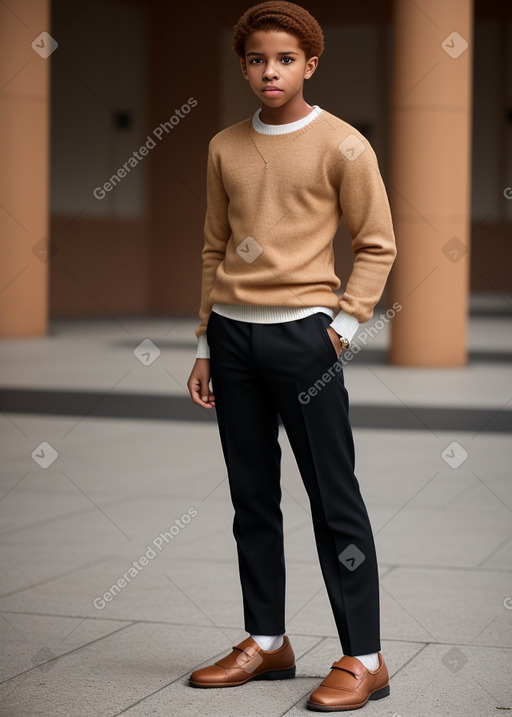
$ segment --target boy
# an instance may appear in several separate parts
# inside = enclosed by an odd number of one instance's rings
[[[354,471],[354,450],[340,357],[362,322],[369,320],[380,297],[396,253],[388,201],[373,150],[365,138],[350,125],[303,99],[303,83],[314,74],[323,48],[323,34],[314,17],[295,3],[272,1],[251,7],[236,24],[232,45],[240,58],[242,73],[263,105],[252,117],[217,134],[210,143],[207,176],[207,205],[197,357],[187,385],[194,402],[208,409],[215,405],[234,511],[233,533],[236,541],[246,629],[250,636],[214,665],[192,672],[190,684],[197,687],[223,687],[241,685],[252,679],[282,679],[295,677],[294,655],[285,630],[285,578],[278,433],[278,414],[282,419],[309,498],[319,560],[344,655],[332,665],[332,671],[310,697],[306,706],[319,712],[355,709],[389,694],[388,673],[380,651],[378,569],[371,526]],[[334,272],[333,239],[342,214],[353,241],[354,265],[341,299],[335,293],[341,282]]]

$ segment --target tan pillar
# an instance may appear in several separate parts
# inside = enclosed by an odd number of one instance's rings
[[[40,34],[50,32],[50,0],[11,0],[8,4],[0,4],[0,263],[0,336],[26,336],[43,334],[47,331],[48,311],[48,261],[47,241],[49,226],[49,83],[50,61],[48,53],[55,47],[50,38]]]
[[[472,0],[394,0],[394,33],[392,131],[392,164],[390,196],[398,247],[398,254],[390,282],[391,303],[398,302],[403,307],[392,321],[390,361],[395,365],[412,366],[461,366],[467,361],[466,343],[469,287],[471,90],[472,64]]]

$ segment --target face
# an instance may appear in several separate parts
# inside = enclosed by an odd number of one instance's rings
[[[313,75],[318,63],[318,57],[313,57],[308,59],[300,46],[298,38],[293,35],[283,31],[257,31],[248,36],[245,45],[245,58],[241,60],[241,66],[244,76],[249,82],[252,89],[262,102],[269,107],[276,108],[281,107],[295,98],[302,97],[303,83]]]

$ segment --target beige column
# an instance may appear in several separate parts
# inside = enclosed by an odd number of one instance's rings
[[[49,91],[50,55],[55,43],[45,34],[50,32],[50,0],[11,0],[8,4],[0,3],[0,313],[0,336],[28,336],[44,334],[47,329],[48,313],[48,258],[49,200]]]
[[[391,303],[398,302],[402,308],[392,321],[390,361],[395,365],[445,367],[464,365],[467,358],[467,326],[469,283],[470,212],[470,167],[472,47],[473,0],[394,0],[393,44],[392,161],[390,196],[398,247],[398,254],[390,282]]]

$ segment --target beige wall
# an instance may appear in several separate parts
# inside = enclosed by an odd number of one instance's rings
[[[50,290],[50,301],[54,316],[86,316],[114,314],[143,314],[148,311],[150,287],[150,253],[148,249],[150,241],[147,223],[139,219],[107,218],[90,216],[77,219],[70,215],[52,216],[51,230],[54,241]]]
[[[48,266],[47,255],[48,237],[49,119],[50,111],[49,92],[50,68],[49,43],[45,34],[49,28],[49,2],[42,0],[27,0],[10,5],[0,3],[0,262],[0,336],[42,335],[46,333],[48,320]]]

